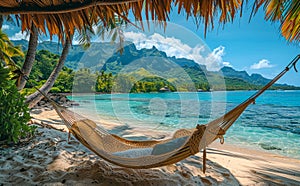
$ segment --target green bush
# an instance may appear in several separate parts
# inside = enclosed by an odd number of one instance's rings
[[[21,90],[21,94],[27,96],[35,92],[37,90],[33,88],[25,88]]]
[[[61,92],[60,88],[56,87],[52,87],[50,91],[50,93],[60,93]]]
[[[0,140],[10,144],[11,142],[18,143],[20,139],[28,137],[33,135],[35,127],[27,125],[28,121],[30,120],[30,116],[28,106],[24,103],[25,97],[18,92],[14,82],[10,79],[9,74],[9,70],[3,67],[3,66],[0,62]]]
[[[27,96],[32,94],[36,92],[37,91],[36,89],[32,87],[33,88],[25,88],[20,91],[22,95],[23,95]],[[35,84],[35,87],[40,88],[41,88],[46,81],[47,80],[42,80],[38,82],[33,83]]]

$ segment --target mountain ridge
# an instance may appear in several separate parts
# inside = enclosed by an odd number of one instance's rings
[[[263,85],[269,82],[271,80],[264,77],[260,74],[253,74],[249,75],[246,71],[238,71],[231,67],[224,66],[217,72],[208,71],[205,65],[200,65],[192,60],[184,58],[169,57],[165,52],[158,50],[154,45],[151,49],[142,48],[139,51],[133,43],[128,42],[124,44],[124,49],[122,54],[116,51],[115,47],[109,43],[93,43],[91,49],[87,52],[79,45],[73,45],[65,63],[67,67],[74,69],[78,68],[78,63],[80,68],[89,68],[96,71],[100,71],[102,70],[116,74],[129,69],[132,71],[136,68],[135,65],[148,71],[153,74],[153,72],[164,75],[166,79],[170,79],[174,81],[174,77],[179,76],[182,72],[176,67],[173,69],[168,69],[167,65],[158,62],[161,61],[169,65],[171,61],[185,70],[195,84],[201,89],[203,83],[207,84],[209,80],[214,81],[220,81],[221,78],[226,83],[226,87],[218,86],[220,87],[208,87],[214,89],[219,90],[228,89],[226,90],[253,89],[258,89]],[[59,54],[62,49],[62,45],[55,42],[46,41],[39,43],[38,50],[48,50],[54,53]],[[272,89],[300,89],[300,87],[284,84],[275,84]],[[26,50],[28,45],[26,40],[20,40],[16,41],[11,41],[16,45],[21,45],[23,50]],[[178,77],[178,79],[184,80],[185,77]],[[178,75],[171,71],[175,69]],[[146,61],[151,58],[152,62]],[[84,61],[84,64],[79,62]]]

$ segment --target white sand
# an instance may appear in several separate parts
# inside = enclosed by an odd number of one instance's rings
[[[217,143],[212,144],[208,150],[207,170],[205,174],[202,173],[202,154],[199,153],[175,164],[159,168],[143,170],[136,170],[119,167],[108,163],[95,155],[74,139],[72,139],[70,144],[67,143],[67,133],[51,129],[39,127],[37,136],[30,142],[17,147],[1,147],[0,152],[0,184],[9,185],[32,185],[36,184],[55,185],[149,185],[300,185],[300,160],[289,158],[274,154],[247,149],[243,149],[232,145],[221,145]],[[41,121],[59,127],[64,128],[59,118],[54,111],[45,111],[37,115],[33,114],[36,121]],[[148,137],[161,138],[169,135],[162,132],[149,131],[146,135]],[[135,129],[129,129],[123,126],[128,134],[133,136],[137,134]],[[115,127],[110,124],[110,128]]]

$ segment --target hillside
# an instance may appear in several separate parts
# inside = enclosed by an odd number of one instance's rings
[[[113,75],[120,74],[133,77],[136,81],[145,78],[161,77],[177,87],[178,91],[196,91],[196,89],[209,90],[242,90],[259,89],[263,85],[270,81],[270,80],[259,74],[254,74],[250,75],[245,71],[238,71],[230,67],[224,67],[218,72],[214,72],[208,71],[204,65],[200,65],[192,60],[182,58],[168,57],[165,52],[160,51],[154,47],[150,49],[144,49],[138,50],[133,43],[126,43],[122,54],[115,52],[114,46],[109,43],[93,43],[90,49],[86,51],[79,45],[73,45],[67,58],[66,62],[66,66],[75,70],[81,68],[88,68],[94,71],[100,71],[111,72]],[[54,42],[46,41],[38,44],[38,50],[48,50],[54,53],[59,54],[62,49],[61,45]],[[271,88],[276,89],[300,89],[300,87],[297,87],[284,84],[276,84]],[[22,40],[18,41],[12,41],[17,45],[21,45],[24,50],[26,50],[27,42],[26,40]]]
[[[223,67],[221,70],[223,74],[225,77],[234,78],[240,79],[245,81],[248,83],[255,85],[262,86],[268,83],[271,80],[264,77],[260,74],[256,74],[256,73],[250,75],[245,71],[237,71],[234,69],[230,67]],[[278,83],[271,86],[275,89],[299,89],[300,87],[297,87],[285,84],[278,84]]]

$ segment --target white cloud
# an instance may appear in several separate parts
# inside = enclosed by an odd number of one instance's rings
[[[225,47],[221,46],[215,49],[211,52],[208,52],[208,48],[204,45],[198,45],[193,48],[176,38],[172,37],[165,37],[155,32],[153,35],[148,36],[142,33],[130,32],[124,32],[125,38],[130,41],[131,41],[136,45],[137,49],[147,48],[149,49],[155,46],[159,50],[165,52],[167,56],[171,57],[175,56],[177,58],[185,58],[193,60],[199,64],[206,65],[207,69],[215,71],[220,69],[223,66],[227,64],[227,66],[231,64],[228,62],[223,62],[222,58],[225,53]]]
[[[221,46],[220,46],[216,48],[208,55],[208,56],[206,60],[207,60],[207,69],[215,70],[219,70],[220,66],[220,64],[223,64],[223,60],[222,58],[225,54],[225,47]]]
[[[223,64],[222,62],[223,66],[230,67],[234,67],[229,63],[231,62],[224,62],[223,60]]]
[[[92,28],[95,34],[96,32],[97,34],[98,26],[97,25],[93,25]]]
[[[249,67],[251,68],[249,69],[260,69],[267,68],[271,68],[275,65],[271,65],[269,61],[265,59],[263,59],[258,62],[259,63],[255,63]]]
[[[20,31],[16,33],[12,36],[8,38],[11,40],[21,40],[22,39],[29,40],[29,34],[25,34],[27,33],[25,32]]]
[[[75,39],[72,40],[72,45],[79,45],[79,40]]]
[[[137,43],[142,43],[147,37],[145,34],[141,33],[134,32],[130,31],[132,32],[124,32],[125,38],[131,40],[136,44]]]
[[[8,25],[3,25],[2,28],[2,30],[9,30],[10,28],[10,26]]]

